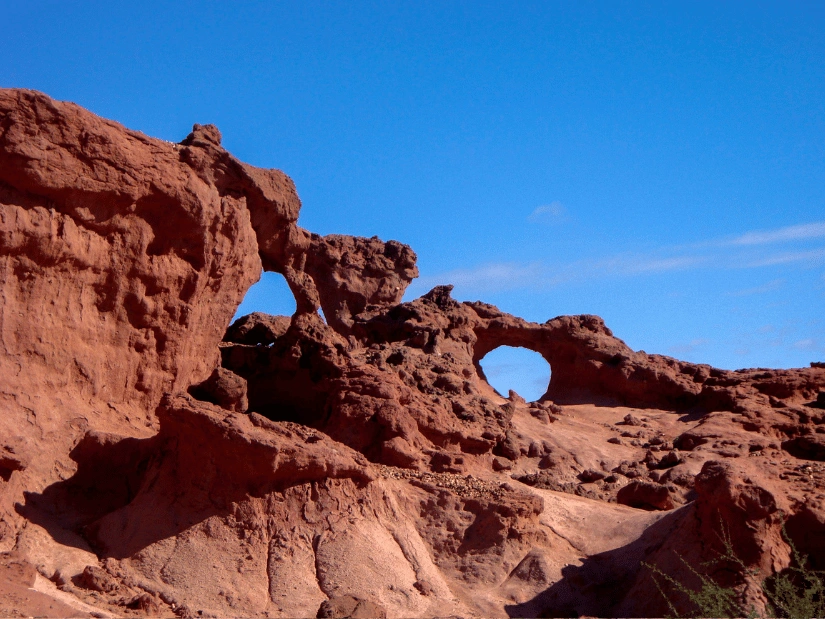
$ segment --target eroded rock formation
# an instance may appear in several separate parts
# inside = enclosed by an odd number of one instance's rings
[[[595,316],[562,316],[537,325],[480,302],[457,302],[444,285],[409,303],[400,300],[417,272],[413,250],[399,242],[310,233],[296,225],[301,204],[291,180],[281,172],[250,167],[223,150],[217,128],[198,125],[179,145],[153,139],[32,91],[0,90],[0,407],[0,590],[19,595],[14,612],[48,614],[43,600],[69,605],[79,613],[186,616],[569,616],[573,614],[661,616],[669,610],[641,562],[645,560],[689,581],[681,555],[696,565],[715,557],[726,535],[748,567],[762,578],[787,568],[791,558],[781,527],[819,569],[825,545],[825,366],[791,370],[722,370],[631,350]],[[479,366],[485,354],[505,344],[539,352],[553,368],[546,394],[535,403],[493,391]],[[297,301],[292,318],[253,314],[228,325],[240,302],[263,268],[283,274]],[[719,564],[714,575],[739,589],[747,602],[764,604],[756,579]]]

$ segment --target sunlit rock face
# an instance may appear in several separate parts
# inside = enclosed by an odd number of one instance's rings
[[[179,145],[156,140],[34,91],[0,90],[0,597],[3,614],[66,616],[74,610],[115,615],[240,616],[660,616],[671,611],[640,562],[654,563],[680,579],[691,578],[678,555],[697,566],[717,556],[722,528],[742,560],[760,578],[788,567],[791,556],[781,526],[819,570],[825,548],[825,368],[725,371],[631,350],[597,316],[562,316],[537,325],[487,305],[455,301],[447,284],[407,304],[400,300],[417,273],[415,252],[399,242],[337,235],[319,236],[296,226],[301,201],[285,173],[246,166],[223,149],[217,128],[198,125]],[[478,362],[501,345],[525,348],[540,354],[553,370],[545,395],[532,403],[511,391],[505,399],[488,384]],[[228,323],[262,269],[283,274],[297,301],[294,316],[255,314]],[[760,609],[765,601],[754,581],[720,565],[714,574]],[[686,600],[673,598],[679,612],[689,612]]]

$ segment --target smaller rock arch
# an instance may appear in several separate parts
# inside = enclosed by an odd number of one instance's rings
[[[489,354],[497,349],[504,347],[511,348],[519,348],[531,351],[541,356],[550,368],[548,386],[538,400],[542,401],[550,399],[556,371],[554,366],[552,350],[548,347],[541,346],[539,340],[536,336],[536,329],[531,328],[538,325],[517,319],[518,324],[512,324],[508,321],[501,321],[491,320],[476,326],[474,330],[477,339],[473,347],[473,363],[479,376],[487,382],[490,382],[480,362]]]
[[[480,360],[490,351],[501,346],[523,347],[541,354],[552,368],[550,385],[543,399],[566,404],[590,403],[662,408],[689,408],[701,401],[702,381],[707,368],[640,351],[635,352],[613,334],[600,317],[592,315],[559,316],[543,323],[533,323],[505,313],[484,302],[465,303],[478,317],[472,328],[476,340],[472,347],[473,362],[478,370]]]
[[[528,401],[539,401],[546,399],[551,377],[552,369],[546,359],[538,353],[523,347],[500,346],[492,350],[479,360],[476,366],[479,376],[491,386],[503,397],[507,397],[510,389]]]

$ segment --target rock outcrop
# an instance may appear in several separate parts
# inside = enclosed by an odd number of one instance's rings
[[[594,316],[561,316],[537,325],[484,304],[455,301],[450,286],[440,286],[415,301],[401,302],[406,288],[417,275],[414,251],[399,242],[312,233],[296,225],[301,203],[287,175],[243,164],[222,148],[219,131],[200,124],[179,145],[156,140],[36,92],[0,89],[0,550],[0,591],[12,592],[22,612],[66,615],[64,604],[81,614],[299,616],[566,616],[574,614],[657,616],[670,612],[642,560],[689,581],[692,575],[679,556],[696,566],[719,556],[727,539],[751,573],[719,564],[712,576],[739,589],[744,600],[759,607],[765,602],[758,580],[787,568],[792,560],[786,535],[820,569],[825,550],[825,368],[820,362],[804,369],[726,371],[632,350]],[[487,382],[479,362],[500,345],[538,351],[553,368],[547,391],[536,403],[497,393]],[[243,296],[264,269],[283,274],[297,301],[292,317],[252,314],[229,324]]]

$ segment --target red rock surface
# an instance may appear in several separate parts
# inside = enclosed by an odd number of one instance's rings
[[[713,576],[739,587],[747,603],[765,604],[757,580],[788,567],[791,555],[781,527],[820,570],[825,552],[825,371],[821,362],[804,369],[725,371],[631,350],[595,316],[562,316],[537,325],[484,304],[456,302],[445,285],[409,303],[400,300],[417,272],[413,250],[395,241],[309,233],[296,225],[300,204],[292,182],[284,173],[247,166],[222,149],[217,128],[197,125],[180,145],[156,140],[32,91],[0,90],[0,407],[0,553],[0,592],[6,614],[66,614],[63,604],[83,615],[238,616],[660,616],[669,612],[642,560],[690,581],[680,555],[696,566],[717,556],[723,533],[758,579],[717,564]],[[528,403],[512,391],[505,399],[487,384],[479,361],[503,344],[540,352],[553,369],[546,395]],[[262,268],[283,274],[297,299],[294,317],[256,314],[228,323]]]

